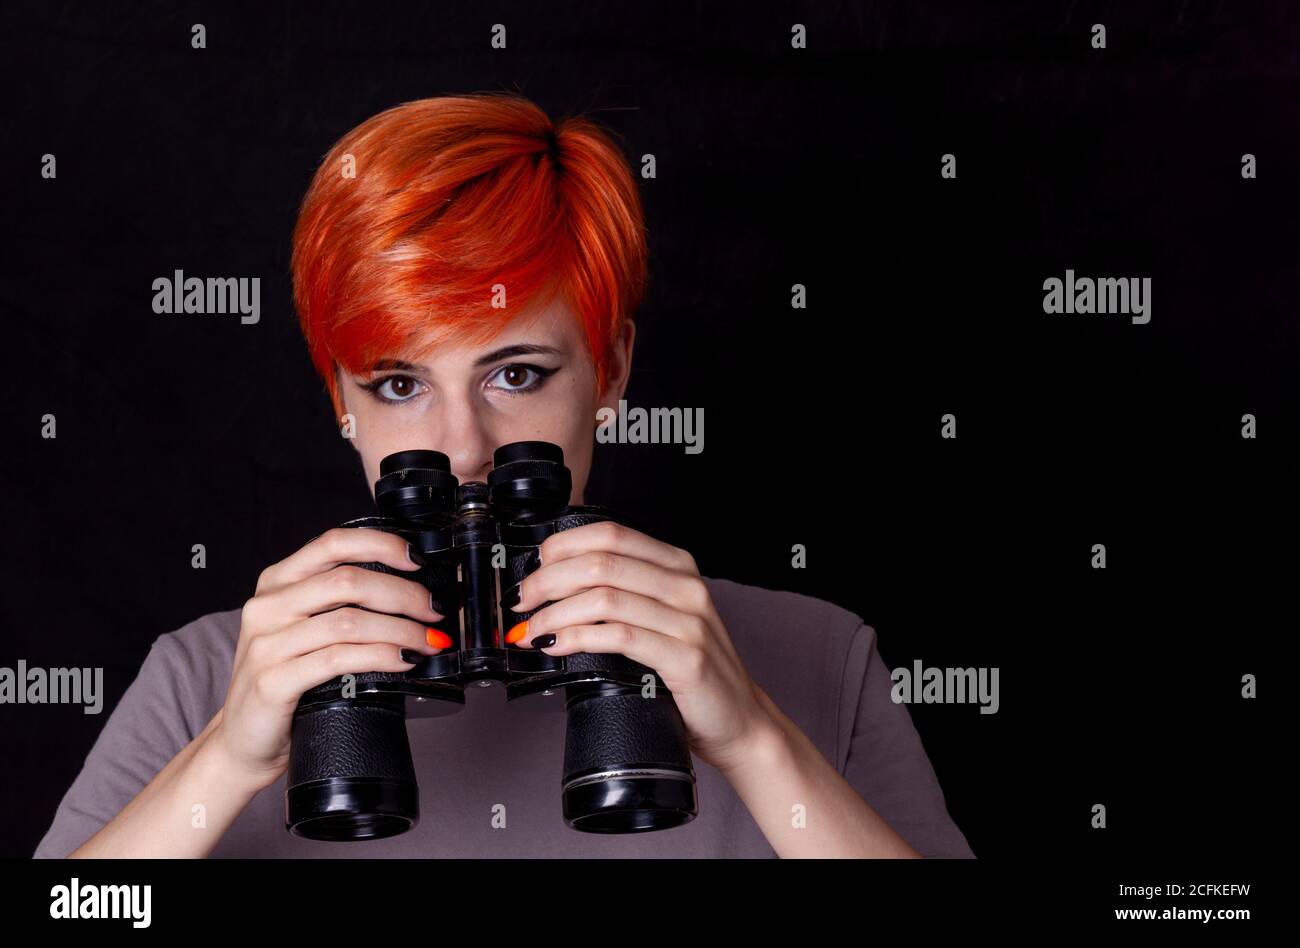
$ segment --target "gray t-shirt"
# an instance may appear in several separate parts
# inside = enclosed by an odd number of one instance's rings
[[[407,833],[381,840],[325,843],[291,836],[284,826],[285,777],[255,796],[215,847],[213,857],[773,857],[775,853],[721,772],[695,758],[700,815],[685,825],[661,831],[623,835],[588,834],[568,828],[560,815],[560,790],[566,714],[511,706],[499,687],[467,689],[465,709],[449,716],[407,719],[421,798],[419,823]],[[714,603],[750,675],[871,806],[923,856],[974,858],[965,838],[947,812],[944,796],[906,707],[891,700],[892,679],[877,650],[875,632],[853,613],[820,599],[707,578]],[[110,716],[34,855],[39,858],[67,856],[114,817],[210,720],[225,702],[240,626],[240,609],[204,616],[156,639],[139,673]],[[505,828],[500,827],[499,804],[505,804]]]

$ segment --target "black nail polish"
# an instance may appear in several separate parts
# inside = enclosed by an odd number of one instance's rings
[[[441,605],[434,595],[430,594],[430,607],[432,610],[440,615],[445,617],[446,615]]]
[[[403,661],[414,664],[418,664],[424,660],[426,656],[414,650],[402,648],[400,654]]]
[[[530,645],[536,649],[549,647],[555,644],[556,640],[556,634],[552,633],[548,633],[536,637],[530,641]]]
[[[505,592],[502,597],[501,604],[505,608],[513,610],[518,604],[521,598],[521,585],[516,585]]]
[[[410,544],[408,543],[407,549],[408,557],[413,564],[422,567],[428,564],[425,557]]]

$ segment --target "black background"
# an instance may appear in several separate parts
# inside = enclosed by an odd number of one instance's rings
[[[653,152],[659,177],[640,181],[651,247],[651,288],[640,314],[630,404],[704,408],[704,453],[657,445],[601,447],[588,498],[655,522],[660,538],[692,551],[705,574],[829,599],[874,625],[888,665],[999,666],[1001,711],[982,716],[975,705],[911,706],[954,818],[980,858],[1251,855],[1270,848],[1276,771],[1269,705],[1295,624],[1283,593],[1294,578],[1298,246],[1299,8],[1290,3],[882,3],[755,4],[358,4],[6,5],[0,16],[4,188],[0,294],[6,346],[0,665],[104,666],[107,707],[96,717],[75,706],[0,706],[0,854],[28,856],[154,638],[206,613],[241,606],[262,569],[337,522],[368,512],[369,494],[354,453],[339,436],[293,319],[288,264],[296,207],[322,154],[347,130],[385,107],[425,96],[497,89],[521,91],[554,117],[581,111],[618,134],[634,170]],[[1071,268],[1080,276],[1152,277],[1152,321],[1042,313],[1042,280]],[[260,276],[262,318],[155,316],[151,281],[179,268],[191,275]],[[1262,676],[1260,701],[1239,697],[1243,673]],[[809,50],[790,49],[791,23],[808,26]],[[489,48],[492,23],[507,25],[509,49]],[[808,286],[808,310],[790,310],[792,284]],[[1109,829],[1090,829],[1092,804],[1107,804]],[[1241,179],[1241,155],[1257,155],[1259,179]],[[958,439],[939,438],[943,413],[957,415]],[[1090,48],[1092,23],[1107,25],[1108,49]],[[1092,544],[1107,544],[1108,569],[1090,568]],[[790,568],[792,544],[808,546],[808,569]],[[58,180],[41,179],[42,154],[57,155]],[[943,153],[957,155],[957,180],[939,177]],[[57,415],[58,439],[40,438],[42,414]],[[189,47],[194,22],[207,25],[207,50]],[[191,569],[191,544],[207,545],[207,569]],[[1258,439],[1239,436],[1245,412],[1258,417]]]

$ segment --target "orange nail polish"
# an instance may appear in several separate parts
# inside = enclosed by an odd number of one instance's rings
[[[452,643],[451,638],[443,632],[433,627],[426,627],[426,640],[430,646],[438,648],[448,648]]]
[[[507,635],[506,640],[506,644],[515,644],[526,636],[528,628],[528,620],[524,620],[511,628]]]

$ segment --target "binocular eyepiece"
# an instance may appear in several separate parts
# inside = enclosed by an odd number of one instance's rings
[[[518,613],[501,604],[539,564],[537,549],[551,533],[614,518],[600,507],[568,505],[573,485],[559,445],[526,440],[497,448],[487,482],[458,483],[446,454],[427,450],[402,451],[383,458],[374,491],[378,514],[346,522],[343,527],[369,527],[399,534],[422,555],[424,566],[401,574],[424,584],[446,618],[434,626],[451,638],[452,645],[404,673],[374,672],[340,676],[305,692],[294,714],[286,799],[286,829],[308,839],[339,841],[382,838],[405,832],[419,820],[419,795],[406,728],[407,714],[453,714],[463,708],[465,686],[485,680],[503,682],[509,702],[527,695],[564,695],[567,723],[561,786],[561,816],[572,829],[595,833],[633,833],[681,826],[698,815],[695,780],[683,722],[673,697],[654,670],[620,655],[582,653],[559,657],[505,643],[502,633],[551,603]],[[353,564],[383,572],[398,572],[380,563]]]

